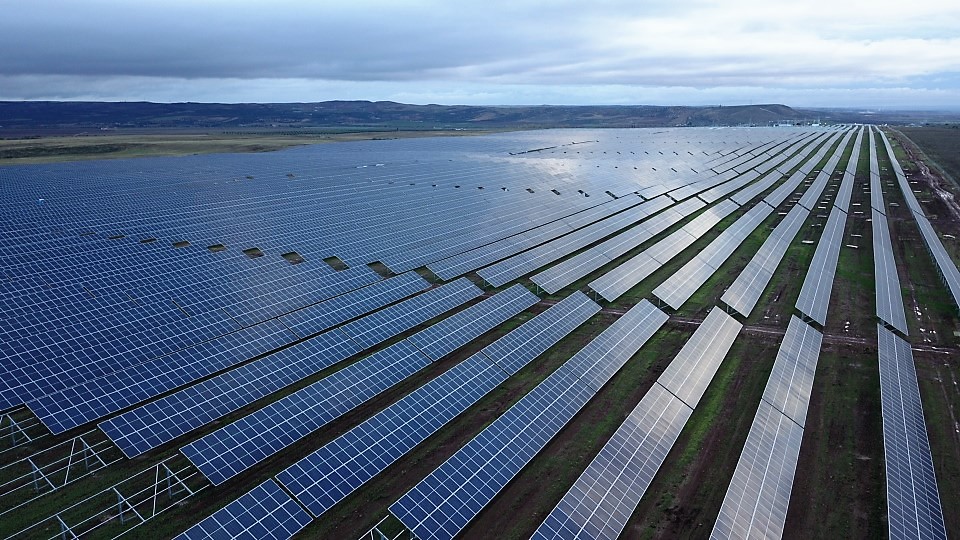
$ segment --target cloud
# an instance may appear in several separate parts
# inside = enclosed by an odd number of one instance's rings
[[[525,98],[628,100],[658,93],[652,89],[691,89],[672,95],[709,96],[744,95],[743,88],[827,96],[820,90],[876,90],[877,97],[894,91],[915,98],[955,94],[960,66],[960,5],[921,0],[908,6],[884,2],[769,1],[731,0],[721,3],[694,1],[507,2],[384,1],[318,2],[187,1],[37,0],[6,5],[0,33],[0,97],[11,99],[75,95],[95,99],[168,95],[171,100],[227,100],[254,95],[258,101],[315,100],[311,96],[343,91],[381,98],[418,95],[483,100],[495,97],[509,103]],[[352,94],[337,94],[336,98],[360,98]]]

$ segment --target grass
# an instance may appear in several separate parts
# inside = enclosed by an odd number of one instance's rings
[[[897,130],[907,137],[921,149],[925,155],[939,167],[940,172],[944,172],[952,179],[954,186],[960,188],[960,150],[960,127],[955,126],[951,127],[902,127]]]

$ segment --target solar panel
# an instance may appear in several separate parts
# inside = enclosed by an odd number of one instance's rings
[[[399,342],[277,401],[182,448],[181,452],[214,484],[220,484],[269,456],[297,441],[428,365],[432,361],[500,324],[536,302],[538,298],[521,286],[516,285],[437,323],[406,340]],[[460,334],[452,335],[457,328]]]
[[[408,340],[427,356],[436,361],[509,319],[521,311],[530,307],[538,302],[539,298],[524,287],[517,284],[486,300],[465,309],[409,337]]]
[[[103,377],[44,396],[26,404],[55,435],[72,428],[95,420],[232,366],[290,343],[295,337],[275,320],[267,322],[232,333],[222,337]]]
[[[676,310],[680,308],[720,267],[772,211],[772,208],[764,203],[759,203],[743,215],[675,273],[652,291],[655,295]]]
[[[290,313],[279,318],[282,323],[300,336],[305,337],[321,332],[342,323],[365,314],[429,288],[430,284],[414,272],[407,272]]]
[[[636,223],[648,216],[663,204],[659,201],[649,201],[577,230],[572,233],[478,271],[479,275],[490,284],[498,287],[585,247]]]
[[[577,291],[511,332],[482,349],[483,354],[509,375],[513,375],[559,340],[598,312],[601,308],[581,291]]]
[[[577,292],[524,324],[361,424],[280,473],[276,478],[317,517],[371,478],[382,471],[449,421],[463,412],[483,396],[528,362],[541,354],[601,308],[581,293]],[[508,373],[498,367],[505,364],[512,368]]]
[[[442,279],[449,280],[502,259],[514,256],[518,253],[554,239],[573,230],[564,220],[558,220],[542,226],[496,242],[429,264],[428,268],[436,275]]]
[[[796,317],[792,315],[788,327],[780,346],[773,368],[762,398],[788,417],[800,427],[804,427],[806,414],[823,336],[822,334]]]
[[[218,485],[279,450],[289,445],[426,366],[431,361],[407,341],[401,341],[275,402],[211,433],[181,448],[181,452],[212,482]]]
[[[615,538],[619,536],[633,512],[693,411],[658,383],[651,388],[533,535],[533,539],[542,540],[558,538]]]
[[[589,287],[608,301],[614,301],[661,267],[661,263],[645,253],[641,252],[625,262],[589,283]]]
[[[341,326],[338,330],[365,349],[371,347],[435,317],[453,308],[482,295],[482,291],[466,278],[461,278],[397,304],[377,311],[369,315]]]
[[[862,146],[863,128],[860,128],[857,133],[852,152],[848,161],[834,204],[845,212],[848,212],[854,186],[856,173],[860,154]]]
[[[721,297],[722,301],[745,316],[749,316],[786,253],[787,250],[809,214],[808,210],[796,204],[767,238],[752,259]]]
[[[960,309],[960,271],[944,247],[937,234],[925,216],[914,214],[915,219],[928,250],[938,269],[942,280],[953,297],[954,303]]]
[[[886,215],[872,208],[872,222],[875,276],[876,284],[876,313],[879,318],[907,336],[908,332],[898,274]]]
[[[887,518],[890,538],[943,539],[947,538],[923,412],[913,357],[909,343],[878,324],[879,361],[885,461],[887,481]]]
[[[98,424],[101,430],[129,457],[134,457],[227,414],[358,353],[361,349],[349,340],[334,332],[328,332],[193,385]]]
[[[177,537],[176,540],[213,540],[227,538],[250,540],[268,539],[273,540],[289,539],[302,529],[311,521],[311,517],[288,495],[272,480],[267,480],[210,516],[204,519]]]
[[[452,538],[535,456],[596,392],[601,385],[627,361],[666,320],[667,316],[644,300],[633,308],[468,443],[437,469],[390,507],[390,512],[421,540]]]
[[[939,237],[927,219],[909,184],[885,134],[881,131],[879,135],[884,144],[897,177],[900,189],[908,206],[911,210],[928,251],[938,269],[940,276],[953,298],[955,306],[960,307],[960,271],[957,266],[944,247]]]
[[[742,324],[721,309],[714,307],[674,359],[667,367],[658,379],[659,383],[693,409],[698,405],[700,399],[742,328]]]
[[[696,199],[690,199],[673,207],[668,208],[636,226],[621,233],[571,258],[541,272],[531,278],[533,282],[548,292],[552,294],[571,284],[652,238],[704,206],[702,202]],[[665,200],[664,196],[654,200]]]
[[[619,535],[693,411],[740,330],[742,325],[720,309],[714,308],[653,386],[570,489],[536,532],[533,538],[614,538]]]
[[[782,538],[802,437],[803,429],[765,401],[761,401],[733,476],[725,496],[716,522],[711,534],[711,539],[768,538]]]
[[[809,317],[824,326],[825,324],[828,308],[839,257],[847,215],[835,206],[831,211],[805,278],[795,307]]]

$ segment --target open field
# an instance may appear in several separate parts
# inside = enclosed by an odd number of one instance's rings
[[[926,156],[935,162],[939,171],[945,172],[953,181],[954,187],[959,187],[960,177],[960,126],[948,127],[899,127],[895,130],[904,135],[921,149]]]
[[[193,155],[215,153],[234,153],[267,152],[298,146],[336,142],[428,137],[442,137],[474,135],[492,132],[488,130],[409,130],[397,131],[316,129],[312,130],[257,130],[199,133],[187,130],[172,133],[161,131],[151,135],[150,130],[136,130],[142,132],[130,135],[109,135],[59,136],[0,139],[0,166],[87,160]]]
[[[464,527],[458,539],[529,538],[669,366],[712,309],[724,309],[744,326],[704,392],[624,526],[621,539],[707,538],[712,532],[792,316],[823,332],[783,533],[784,538],[886,538],[888,508],[878,350],[868,142],[864,134],[825,325],[812,321],[796,304],[842,182],[854,140],[841,147],[833,129],[619,130],[503,133],[479,138],[435,139],[431,152],[402,139],[365,147],[363,140],[438,135],[433,131],[161,137],[152,135],[45,138],[34,148],[0,140],[0,152],[36,153],[24,160],[87,155],[84,159],[221,152],[260,152],[336,140],[352,143],[265,154],[236,167],[201,156],[184,158],[176,174],[150,167],[155,161],[79,163],[66,174],[39,167],[0,169],[6,213],[14,225],[2,233],[13,258],[2,266],[6,294],[18,311],[3,314],[13,330],[57,341],[64,363],[80,359],[121,313],[125,316],[110,349],[120,358],[139,359],[152,331],[180,328],[167,339],[209,335],[202,321],[213,319],[233,331],[279,326],[284,344],[155,393],[144,401],[166,400],[191,387],[319,341],[317,331],[302,332],[294,315],[324,313],[325,291],[354,273],[369,279],[333,295],[333,302],[405,271],[424,277],[431,292],[451,281],[436,276],[438,260],[498,243],[521,246],[521,236],[558,218],[570,221],[557,240],[564,240],[623,214],[600,211],[654,185],[674,194],[747,161],[730,179],[764,163],[763,156],[811,155],[824,143],[818,160],[786,166],[762,192],[724,217],[611,303],[592,290],[589,284],[686,229],[718,205],[710,203],[551,295],[539,289],[529,277],[590,251],[607,239],[644,227],[647,219],[596,235],[576,248],[556,247],[551,260],[495,288],[475,270],[508,258],[500,252],[462,275],[484,291],[446,312],[425,318],[332,365],[303,373],[279,390],[241,402],[219,417],[127,460],[95,422],[140,411],[136,402],[53,436],[30,407],[8,406],[0,455],[0,485],[27,470],[25,488],[12,494],[0,488],[0,538],[51,538],[61,533],[58,518],[93,537],[171,538],[421,388],[580,290],[600,305],[596,314],[433,432],[305,527],[297,538],[359,538],[388,515],[388,507],[411,490],[643,300],[650,300],[670,318]],[[290,402],[345,370],[364,365],[370,353],[411,342],[425,355],[416,337],[471,306],[480,306],[517,283],[538,295],[536,303],[360,402],[217,486],[212,484],[179,450],[274,404]],[[878,168],[913,353],[947,536],[960,536],[960,316],[925,249],[882,145],[878,146]],[[797,187],[739,243],[677,311],[669,307],[652,292],[786,183],[796,173]],[[822,188],[751,313],[744,317],[719,300],[805,192],[822,180]],[[53,489],[33,488],[26,457],[43,464],[43,452],[80,435],[105,446],[109,465]],[[918,198],[940,235],[960,230],[936,189],[941,186],[914,161],[916,154],[895,144],[895,151]],[[186,483],[196,493],[171,502],[162,476],[127,480],[163,462],[191,477]],[[32,339],[2,357],[8,377],[22,376],[13,362],[36,366],[37,384],[62,367],[26,355]],[[88,338],[89,346],[75,347],[66,332],[44,332],[48,320]],[[254,387],[281,375],[282,369],[232,382],[234,388]],[[366,314],[354,312],[322,331],[351,338],[344,328]],[[121,524],[114,487],[137,502]],[[70,377],[106,377],[125,365],[104,363],[98,376],[73,368]],[[12,419],[22,424],[32,441],[16,440]],[[139,525],[156,501],[169,509]],[[132,484],[162,497],[129,496]],[[838,159],[834,174],[821,178],[835,151]],[[593,211],[594,221],[573,221]],[[382,530],[398,531],[395,518]],[[288,264],[294,249],[302,263]]]

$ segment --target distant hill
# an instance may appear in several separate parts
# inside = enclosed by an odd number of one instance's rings
[[[778,104],[710,107],[662,106],[520,106],[516,107],[413,105],[392,102],[334,101],[309,103],[251,104],[113,102],[0,102],[0,133],[42,131],[76,132],[125,128],[153,129],[162,128],[219,128],[223,129],[344,127],[398,129],[435,129],[450,128],[489,129],[513,127],[532,128],[576,127],[655,127],[760,124],[809,120],[816,116]]]

